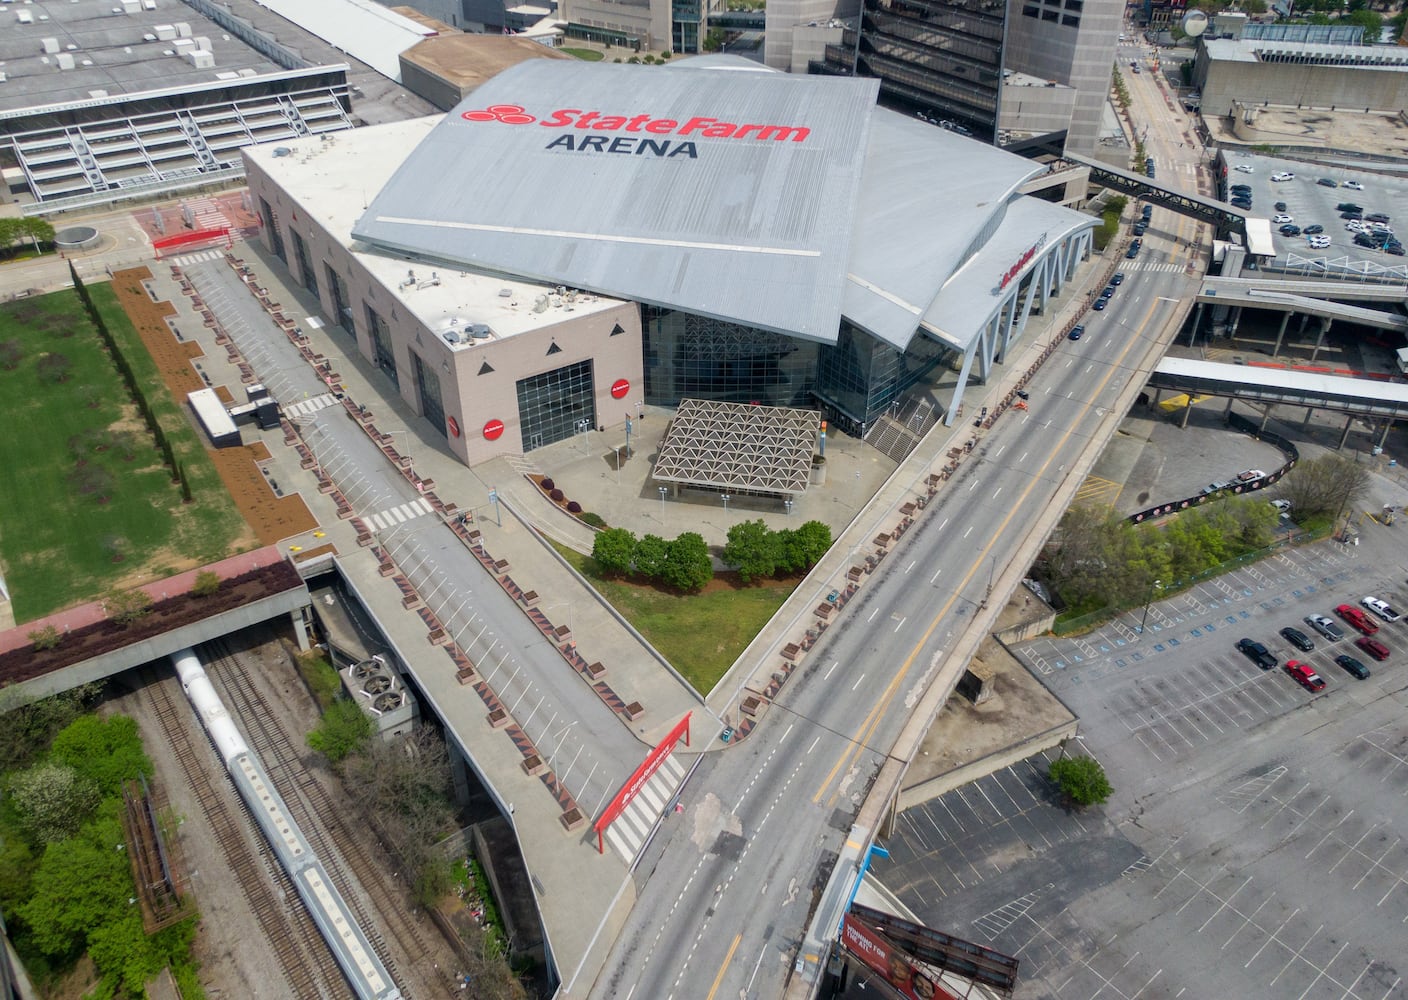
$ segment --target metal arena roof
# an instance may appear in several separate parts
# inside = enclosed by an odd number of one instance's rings
[[[609,294],[828,342],[836,339],[869,121],[878,81],[719,70],[687,72],[641,66],[535,61],[511,68],[488,82],[449,115],[406,160],[354,229],[354,236],[382,246]]]
[[[843,318],[902,351],[921,328],[961,351],[970,346],[998,301],[991,292],[1000,273],[1029,248],[1053,247],[1062,236],[1093,223],[1089,216],[1018,195],[1021,184],[1042,171],[1040,164],[875,106],[875,81],[780,74],[734,56],[709,56],[656,67],[571,62],[515,66],[482,86],[413,151],[353,229],[354,236],[382,248],[578,288],[834,344]],[[1043,211],[1021,211],[1030,201]]]
[[[672,421],[652,474],[655,480],[707,488],[779,495],[798,495],[806,491],[820,428],[820,415],[817,411],[729,402],[683,399]]]

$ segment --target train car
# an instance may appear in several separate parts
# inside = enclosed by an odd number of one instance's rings
[[[280,863],[289,876],[359,1000],[401,1000],[401,992],[372,949],[370,943],[274,787],[257,756],[248,747],[207,676],[198,656],[189,648],[171,656],[188,697],[233,780],[237,790]]]

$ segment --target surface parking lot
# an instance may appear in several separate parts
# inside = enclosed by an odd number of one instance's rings
[[[1394,652],[1379,664],[1352,648],[1353,632],[1334,644],[1314,635],[1314,652],[1293,651],[1277,631],[1304,618],[1371,594],[1402,604],[1408,534],[1374,526],[1357,548],[1326,541],[1281,554],[1151,605],[1146,635],[1138,632],[1143,609],[1080,639],[1037,639],[1013,650],[1081,716],[1086,751],[1104,762],[1116,791],[1107,807],[1071,814],[1050,796],[1044,756],[1025,761],[902,814],[876,873],[926,924],[1020,958],[1018,997],[1082,1000],[1186,996],[1365,999],[1408,998],[1408,621],[1383,625],[1379,634]],[[1327,690],[1312,696],[1278,668],[1263,673],[1233,647],[1243,635],[1259,639],[1279,658],[1307,661],[1327,680]],[[1344,651],[1368,663],[1374,676],[1357,682],[1330,661]]]

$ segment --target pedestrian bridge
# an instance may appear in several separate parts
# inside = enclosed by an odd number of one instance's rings
[[[1148,382],[1150,388],[1199,395],[1212,395],[1265,404],[1286,404],[1379,418],[1398,419],[1408,417],[1408,385],[1403,382],[1349,377],[1312,371],[1210,362],[1184,358],[1166,357],[1153,372]]]

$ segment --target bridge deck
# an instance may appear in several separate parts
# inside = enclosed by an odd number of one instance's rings
[[[1265,403],[1283,403],[1373,416],[1401,418],[1408,414],[1408,384],[1332,375],[1316,372],[1210,362],[1184,358],[1167,357],[1156,368],[1148,383],[1151,387],[1201,394],[1233,397]]]

